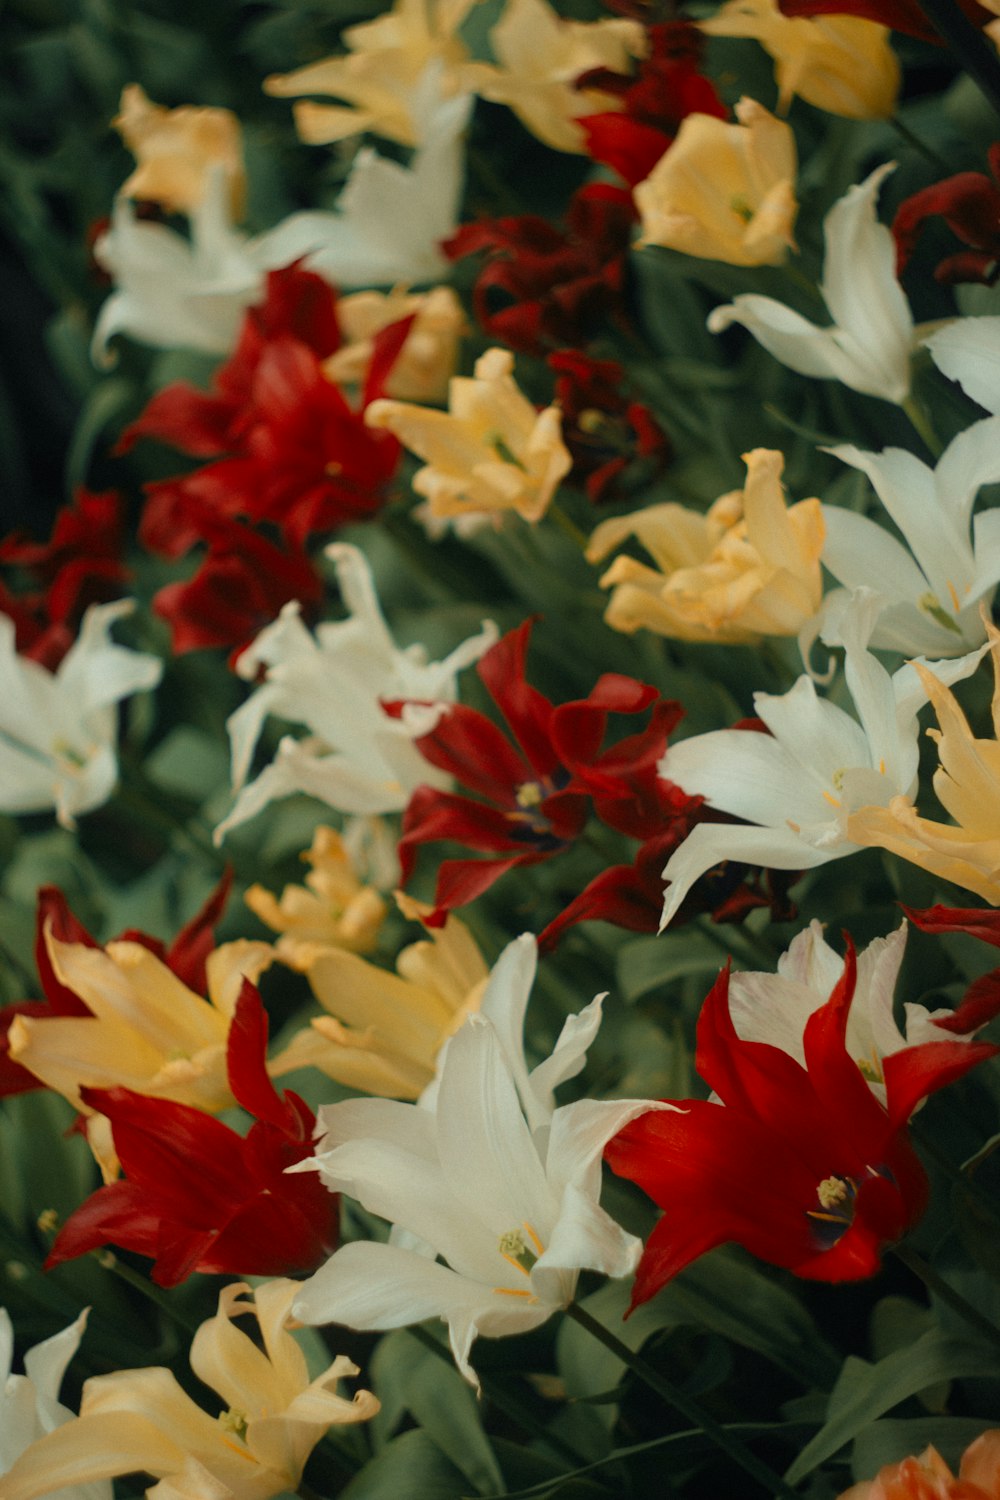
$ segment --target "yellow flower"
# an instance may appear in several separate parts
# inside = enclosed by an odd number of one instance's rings
[[[270,944],[242,940],[223,945],[211,953],[206,961],[208,1000],[192,992],[148,947],[131,940],[115,941],[102,948],[58,941],[47,928],[44,938],[56,978],[87,1003],[91,1016],[16,1017],[9,1030],[9,1054],[88,1117],[87,1137],[107,1181],[117,1173],[117,1162],[105,1118],[88,1110],[80,1095],[81,1087],[127,1087],[146,1095],[188,1104],[215,1114],[233,1103],[226,1070],[226,1042],[244,976],[254,981],[276,957]]]
[[[808,19],[784,17],[776,0],[728,0],[712,18],[699,24],[708,35],[756,38],[775,61],[775,77],[779,92],[779,109],[784,113],[795,95],[830,113],[854,119],[888,118],[894,112],[900,83],[900,65],[889,41],[889,29],[875,22],[848,16],[822,16]]]
[[[544,514],[559,483],[571,466],[571,458],[561,438],[561,414],[555,405],[538,412],[512,379],[513,357],[508,350],[493,347],[477,360],[473,378],[457,377],[449,383],[449,413],[389,400],[375,400],[365,411],[368,425],[388,429],[427,464],[413,478],[413,489],[428,500],[431,516],[441,518],[472,513],[515,511],[528,521],[537,522]]]
[[[312,867],[303,885],[287,885],[279,899],[258,883],[245,892],[245,902],[266,925],[283,934],[276,945],[277,956],[286,960],[303,944],[322,944],[365,953],[374,948],[386,913],[386,904],[378,892],[360,882],[339,834],[322,825],[315,832],[311,848],[300,856]]]
[[[327,1014],[314,1019],[268,1067],[275,1077],[299,1067],[314,1066],[339,1083],[372,1094],[415,1100],[434,1076],[437,1053],[444,1042],[480,1004],[489,971],[471,934],[460,920],[450,915],[443,928],[430,931],[430,939],[407,946],[397,957],[395,976],[346,951],[323,944],[301,944],[282,956],[289,965],[306,974],[313,993]],[[419,920],[432,909],[400,893],[396,899],[405,917]]]
[[[585,135],[575,120],[595,112],[621,109],[621,101],[617,97],[592,89],[577,89],[573,84],[582,73],[598,67],[628,74],[632,57],[642,56],[647,48],[644,30],[637,22],[617,18],[582,23],[562,18],[542,0],[507,0],[501,19],[490,33],[491,44],[500,66],[470,62],[461,72],[462,83],[487,99],[508,105],[537,137],[553,149],[586,154]]]
[[[122,91],[119,114],[113,123],[137,161],[137,166],[121,189],[123,196],[156,202],[171,212],[189,213],[203,203],[211,171],[221,170],[227,179],[233,220],[241,219],[245,204],[246,184],[239,119],[228,109],[190,106],[169,109],[152,103],[139,85],[129,85]]]
[[[162,1482],[147,1492],[171,1500],[263,1500],[298,1488],[308,1455],[332,1425],[369,1420],[381,1404],[369,1391],[357,1391],[352,1400],[337,1394],[337,1381],[359,1373],[355,1364],[339,1355],[320,1376],[310,1382],[304,1354],[284,1325],[300,1284],[280,1278],[251,1290],[245,1283],[233,1283],[220,1291],[217,1315],[201,1325],[192,1342],[190,1360],[193,1373],[220,1397],[225,1409],[212,1418],[187,1395],[171,1372],[159,1366],[93,1377],[84,1383],[80,1414],[29,1446],[3,1478],[3,1500],[36,1500],[55,1491],[135,1472],[145,1472]],[[234,1325],[232,1320],[243,1313],[257,1318],[263,1348]]]
[[[952,692],[918,662],[912,663],[934,708],[939,727],[927,732],[938,743],[939,767],[933,776],[934,793],[955,824],[946,824],[920,817],[911,799],[900,794],[885,807],[863,807],[849,817],[845,836],[859,845],[881,847],[961,887],[971,890],[993,905],[1000,904],[1000,660],[1000,633],[983,613],[993,658],[995,681],[992,705],[994,739],[976,739]]]
[[[759,448],[744,455],[747,471],[746,488],[721,496],[704,516],[674,503],[655,505],[637,513],[603,522],[593,532],[586,556],[597,562],[632,535],[640,541],[656,563],[654,568],[626,556],[619,556],[601,579],[602,586],[614,589],[604,618],[610,626],[627,634],[643,628],[680,640],[749,643],[764,635],[793,636],[818,612],[822,595],[820,560],[825,533],[820,500],[808,498],[787,508],[780,478],[784,462],[780,452]]]
[[[342,385],[363,385],[371,361],[375,335],[391,324],[412,315],[416,316],[384,388],[390,397],[417,402],[436,402],[444,399],[456,366],[459,341],[466,329],[464,313],[455,292],[447,287],[437,287],[425,293],[408,293],[404,288],[385,293],[367,290],[338,298],[337,317],[345,342],[325,363],[324,372],[330,380]]]
[[[797,211],[794,187],[798,163],[792,129],[752,99],[744,98],[736,105],[737,124],[729,124],[714,117],[698,113],[685,117],[673,145],[664,153],[647,179],[636,187],[635,196],[642,222],[641,245],[659,245],[699,257],[745,266],[781,263],[794,243],[792,232]]]
[[[293,113],[300,138],[308,144],[327,144],[367,129],[407,146],[420,145],[421,134],[418,86],[429,65],[438,59],[443,69],[441,86],[446,95],[457,90],[455,70],[468,56],[456,33],[475,0],[396,0],[389,14],[348,28],[342,33],[349,55],[330,57],[283,75],[273,75],[264,81],[265,92],[282,98],[308,94],[329,95],[347,101],[341,106],[302,102],[295,105]]]

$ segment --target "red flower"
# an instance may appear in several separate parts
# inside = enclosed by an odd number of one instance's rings
[[[576,80],[577,87],[596,88],[621,98],[623,109],[581,117],[578,121],[586,133],[588,152],[592,158],[613,168],[632,187],[646,178],[672,142],[683,119],[691,113],[702,113],[725,119],[729,113],[710,81],[699,72],[704,46],[702,35],[690,22],[678,21],[648,26],[650,53],[640,62],[634,78],[605,68],[591,69]]]
[[[939,45],[947,44],[928,19],[917,0],[779,0],[779,7],[783,14],[790,17],[811,17],[828,14],[850,15],[873,21],[908,35]],[[995,14],[972,0],[957,0],[959,9],[974,26],[981,27],[995,19]]]
[[[364,426],[364,407],[381,392],[384,381],[407,336],[413,318],[400,320],[375,337],[375,353],[359,410],[352,409],[340,389],[324,375],[323,360],[339,346],[335,293],[318,277],[294,266],[269,275],[266,303],[247,312],[235,354],[216,374],[211,394],[181,382],[160,391],[123,435],[116,451],[125,452],[141,437],[158,439],[194,456],[217,460],[183,477],[150,485],[139,537],[151,550],[178,557],[203,537],[210,521],[243,518],[276,525],[291,547],[299,551],[310,534],[371,516],[383,504],[385,488],[397,468],[400,448],[393,436]]]
[[[555,397],[563,413],[563,438],[574,460],[570,478],[583,483],[590,500],[595,504],[620,497],[616,492],[626,470],[631,470],[629,488],[647,482],[665,467],[671,455],[670,442],[649,410],[640,403],[630,401],[621,393],[626,372],[616,361],[593,359],[575,350],[562,350],[549,356],[547,362],[556,375]]]
[[[1000,947],[1000,912],[983,908],[959,909],[937,905],[920,911],[903,906],[906,916],[923,931],[935,934],[953,932],[963,932],[995,947]],[[956,1035],[967,1035],[976,1031],[1000,1014],[1000,968],[995,968],[972,982],[959,1006],[947,1016],[936,1018],[934,1024]]]
[[[606,184],[592,184],[577,190],[570,202],[564,232],[534,214],[487,220],[462,226],[441,246],[452,261],[485,251],[488,257],[476,280],[473,300],[477,317],[485,332],[515,350],[537,354],[554,345],[583,343],[599,318],[620,308],[634,213],[629,193]]]
[[[940,217],[960,240],[971,248],[942,258],[935,271],[935,279],[942,283],[976,282],[993,286],[1000,274],[1000,142],[989,148],[987,156],[993,180],[981,172],[962,172],[919,191],[904,200],[897,211],[892,227],[897,249],[897,274],[901,275],[908,263],[927,218]]]
[[[433,730],[415,742],[429,763],[450,774],[482,800],[420,786],[405,811],[399,851],[404,881],[411,875],[419,846],[446,838],[494,858],[445,860],[438,873],[435,911],[426,923],[441,926],[449,910],[473,900],[510,869],[548,859],[570,847],[592,812],[614,830],[642,839],[662,830],[662,783],[655,772],[669,733],[684,712],[679,704],[659,699],[655,688],[619,674],[603,674],[587,698],[556,706],[525,681],[525,662],[533,621],[528,620],[500,640],[481,660],[476,670],[508,724],[514,742],[480,712],[461,705],[447,709]],[[609,713],[636,714],[653,707],[647,729],[603,749]]]
[[[125,1178],[100,1188],[67,1220],[51,1248],[46,1269],[109,1243],[153,1259],[152,1280],[160,1286],[174,1286],[195,1271],[212,1274],[278,1276],[315,1269],[336,1247],[339,1202],[314,1173],[286,1175],[286,1169],[312,1155],[315,1118],[308,1106],[291,1090],[279,1095],[266,1074],[267,1019],[257,989],[245,980],[229,1033],[227,1057],[230,1086],[237,1101],[256,1119],[245,1138],[197,1108],[144,1096],[126,1088],[82,1090],[86,1103],[108,1117]]]
[[[731,1241],[803,1278],[838,1282],[875,1274],[883,1249],[903,1236],[921,1216],[927,1200],[927,1179],[906,1134],[906,1124],[917,1103],[999,1049],[985,1045],[943,1041],[906,1048],[883,1059],[888,1107],[880,1105],[845,1046],[846,1025],[856,979],[854,951],[849,939],[844,974],[826,1003],[811,1015],[804,1034],[805,1068],[779,1047],[739,1039],[728,1009],[728,970],[723,972],[706,1001],[698,1026],[698,1072],[721,1101],[675,1100],[676,1110],[650,1112],[629,1125],[608,1145],[606,1157],[615,1172],[638,1183],[666,1212],[647,1242],[637,1275],[631,1306],[640,1305],[700,1254]]]

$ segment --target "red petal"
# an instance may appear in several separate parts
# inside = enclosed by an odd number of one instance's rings
[[[964,932],[996,947],[1000,947],[1000,911],[981,908],[966,909],[950,908],[940,905],[925,909],[912,909],[903,905],[903,912],[921,930],[929,933]]]
[[[525,681],[526,657],[535,618],[530,618],[504,636],[483,657],[477,667],[478,673],[510,727],[517,742],[524,751],[537,776],[546,777],[560,765],[550,740],[551,702]]]
[[[297,1122],[294,1113],[277,1091],[266,1070],[266,1057],[269,1029],[267,1016],[258,990],[248,979],[244,978],[227,1039],[227,1074],[233,1095],[244,1109],[258,1120],[267,1122],[281,1132],[296,1134]]]
[[[1000,1048],[989,1043],[942,1041],[906,1047],[886,1057],[883,1062],[889,1117],[895,1128],[904,1126],[920,1102],[933,1092],[954,1082],[981,1062],[1000,1053]]]
[[[455,705],[443,713],[433,731],[416,739],[417,747],[430,763],[454,777],[459,783],[482,796],[513,809],[517,806],[515,794],[518,787],[533,778],[532,769],[510,744],[501,731],[480,712],[462,705]]]

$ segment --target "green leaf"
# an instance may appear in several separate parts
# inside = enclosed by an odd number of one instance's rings
[[[468,1491],[468,1480],[424,1431],[411,1430],[394,1439],[340,1492],[340,1500],[400,1500],[400,1496],[419,1496],[421,1500],[463,1500]]]
[[[680,929],[676,933],[653,938],[641,938],[627,943],[617,955],[617,992],[627,1004],[654,990],[660,990],[679,979],[702,973],[715,974],[721,966],[723,958],[719,945],[695,929]]]
[[[873,1478],[881,1467],[921,1453],[930,1443],[956,1471],[964,1449],[984,1431],[997,1424],[986,1419],[945,1417],[900,1418],[875,1421],[859,1435],[853,1446],[851,1467],[855,1481]]]
[[[144,770],[147,776],[166,791],[191,798],[201,803],[219,786],[228,785],[228,755],[225,745],[205,731],[182,723],[172,730],[145,761]]]

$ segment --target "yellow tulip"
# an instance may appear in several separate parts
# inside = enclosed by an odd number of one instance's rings
[[[258,883],[245,892],[246,905],[268,926],[282,934],[276,945],[277,956],[287,960],[301,944],[322,944],[364,953],[374,949],[387,907],[379,893],[359,880],[339,833],[322,825],[315,832],[311,848],[300,856],[312,867],[303,885],[286,885],[279,899]]]
[[[684,118],[675,140],[644,181],[634,189],[642,223],[641,245],[663,246],[696,256],[744,266],[781,263],[794,245],[793,229],[798,206],[794,195],[797,159],[792,129],[752,99],[744,98],[736,105],[737,125],[698,112]]]
[[[393,323],[413,314],[415,319],[384,387],[389,397],[418,402],[434,402],[446,399],[449,382],[455,372],[459,343],[467,324],[458,298],[451,288],[437,287],[425,293],[408,293],[404,288],[385,293],[367,290],[337,298],[337,320],[345,342],[323,365],[327,378],[341,385],[362,386],[371,362],[375,335]]]
[[[784,113],[795,95],[832,114],[857,119],[885,119],[894,113],[900,82],[900,64],[890,44],[890,29],[870,20],[838,15],[793,19],[782,14],[776,0],[728,0],[712,18],[698,24],[708,35],[757,39],[774,60],[780,111]]]
[[[642,628],[676,639],[730,643],[752,642],[763,636],[794,636],[818,611],[822,595],[820,560],[825,533],[820,500],[811,498],[787,507],[780,478],[784,462],[780,452],[760,448],[744,455],[747,471],[746,488],[723,495],[704,515],[670,502],[601,523],[593,532],[586,556],[595,563],[633,535],[646,547],[656,566],[651,567],[627,556],[619,556],[599,581],[613,590],[605,617],[609,626],[628,634]]]
[[[951,690],[918,662],[913,663],[934,708],[939,728],[927,732],[938,744],[939,766],[933,777],[934,794],[955,823],[947,824],[920,817],[910,797],[899,795],[885,807],[866,806],[849,816],[846,836],[857,844],[884,848],[944,879],[974,892],[992,905],[1000,905],[1000,634],[983,612],[996,674],[992,704],[993,739],[976,739]]]
[[[221,170],[228,182],[230,206],[234,221],[242,217],[245,205],[246,184],[240,122],[229,109],[189,106],[170,109],[152,103],[138,84],[129,85],[122,91],[119,115],[113,122],[138,164],[121,189],[123,196],[156,202],[169,212],[191,213],[206,197],[209,173]]]
[[[513,380],[514,357],[506,349],[492,348],[476,362],[473,378],[459,377],[450,380],[448,413],[392,400],[376,400],[366,409],[365,420],[371,426],[388,430],[426,462],[413,478],[413,489],[428,500],[430,514],[437,519],[474,513],[515,511],[528,521],[536,522],[543,516],[562,477],[570,470],[572,460],[561,438],[561,413],[555,405],[538,412]]]
[[[430,938],[408,946],[398,956],[394,975],[339,947],[302,943],[282,954],[284,961],[306,975],[313,993],[327,1014],[314,1019],[269,1066],[275,1077],[299,1067],[315,1067],[334,1080],[357,1090],[393,1098],[416,1099],[434,1076],[437,1053],[444,1042],[479,1005],[490,972],[471,934],[460,920],[450,915],[443,928],[430,930]],[[396,899],[405,917],[419,920],[432,909],[400,893]]]
[[[159,1366],[92,1377],[84,1385],[79,1415],[30,1445],[3,1477],[3,1500],[38,1500],[54,1491],[136,1472],[148,1473],[161,1482],[148,1492],[175,1500],[264,1500],[298,1488],[308,1455],[331,1426],[368,1420],[378,1412],[380,1403],[369,1391],[357,1391],[352,1400],[337,1394],[337,1382],[358,1373],[356,1365],[339,1355],[320,1376],[310,1382],[304,1353],[284,1326],[300,1284],[279,1278],[252,1289],[244,1283],[233,1283],[220,1291],[217,1315],[201,1325],[192,1342],[190,1360],[193,1373],[220,1397],[224,1409],[213,1418],[187,1395],[171,1372]],[[256,1317],[263,1347],[235,1326],[232,1319],[245,1313]]]

